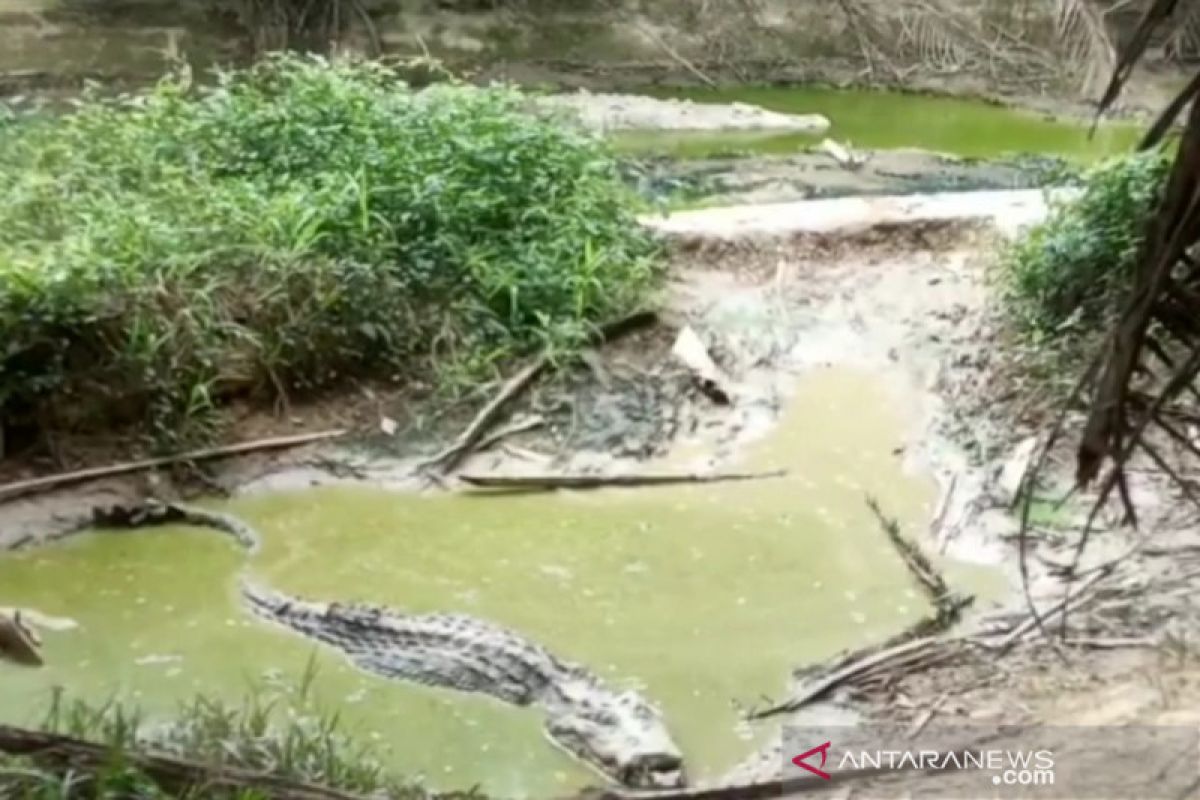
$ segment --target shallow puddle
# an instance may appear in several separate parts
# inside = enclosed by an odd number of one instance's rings
[[[584,662],[611,683],[636,685],[663,709],[695,779],[714,778],[747,756],[769,729],[745,732],[738,723],[745,707],[782,694],[791,668],[890,634],[928,612],[924,601],[863,502],[867,492],[910,527],[927,521],[934,488],[928,480],[903,474],[894,451],[902,442],[905,405],[868,376],[830,369],[805,376],[781,424],[745,452],[743,469],[789,468],[786,478],[748,483],[517,497],[407,496],[363,488],[326,489],[241,499],[227,506],[260,528],[266,545],[247,567],[261,583],[317,599],[368,600],[418,612],[454,609],[515,627],[564,658]],[[335,654],[249,618],[236,604],[235,575],[246,557],[223,537],[199,530],[88,535],[60,545],[0,559],[0,605],[22,605],[80,620],[79,630],[45,634],[48,668],[38,671],[8,669],[0,683],[0,718],[21,723],[39,720],[55,683],[95,700],[119,695],[160,712],[198,692],[237,700],[265,670],[296,680],[314,653],[318,671],[314,693],[398,772],[424,775],[434,787],[479,786],[503,796],[550,796],[598,780],[541,736],[541,714],[483,698],[382,680],[356,672]]]

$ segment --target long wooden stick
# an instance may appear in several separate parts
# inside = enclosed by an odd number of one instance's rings
[[[633,487],[757,480],[780,477],[787,474],[786,469],[760,473],[724,473],[644,474],[592,475],[561,475],[549,474],[527,475],[481,475],[465,474],[458,476],[465,482],[478,488],[515,489],[549,491],[560,489],[591,489],[607,487]]]
[[[0,501],[10,500],[19,495],[34,491],[44,490],[101,478],[133,473],[182,462],[211,460],[260,451],[287,448],[340,437],[346,434],[346,430],[332,430],[323,432],[262,439],[225,446],[201,449],[178,454],[80,470],[18,481],[0,486]]]
[[[206,764],[163,754],[121,751],[119,761],[140,771],[153,780],[166,792],[180,794],[199,787],[217,793],[230,792],[236,794],[252,789],[258,796],[280,800],[360,800],[360,796],[242,768]],[[39,767],[61,773],[70,770],[93,772],[107,768],[113,763],[114,754],[111,748],[72,737],[0,725],[0,752],[29,758]]]

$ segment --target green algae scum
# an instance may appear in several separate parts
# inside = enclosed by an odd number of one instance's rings
[[[974,100],[883,91],[830,89],[810,87],[733,87],[710,89],[662,89],[648,93],[658,97],[686,99],[704,103],[746,103],[785,113],[825,115],[831,122],[830,130],[820,134],[756,132],[682,133],[622,133],[616,137],[617,145],[626,151],[663,153],[679,157],[699,158],[724,153],[789,154],[815,146],[827,137],[867,150],[912,148],[970,158],[989,158],[1019,154],[1058,155],[1075,161],[1091,161],[1132,148],[1141,136],[1137,125],[1118,123],[1100,125],[1093,136],[1086,121],[1054,119],[1035,113]]]
[[[376,602],[415,612],[461,611],[514,628],[566,659],[582,662],[613,685],[635,686],[662,708],[695,782],[714,779],[750,755],[772,728],[742,723],[747,708],[783,694],[793,668],[893,634],[928,613],[924,600],[863,502],[869,492],[915,536],[928,521],[935,488],[929,480],[902,472],[894,451],[903,439],[903,403],[867,376],[830,369],[802,378],[790,409],[765,438],[748,446],[736,469],[789,469],[787,477],[757,482],[530,496],[403,495],[357,486],[241,498],[224,506],[258,527],[266,541],[251,563],[226,537],[192,529],[88,534],[57,545],[0,557],[0,605],[29,607],[78,620],[77,630],[44,633],[47,668],[6,671],[0,685],[0,721],[29,724],[42,720],[54,685],[67,687],[69,697],[131,701],[153,717],[200,693],[237,702],[258,681],[296,683],[312,658],[318,668],[312,695],[399,774],[420,777],[436,789],[478,786],[491,795],[515,797],[551,797],[602,780],[545,741],[539,714],[482,697],[389,681],[358,672],[334,653],[254,619],[238,605],[235,577],[243,569],[268,587],[314,599]],[[951,567],[950,577],[961,582],[968,573]]]

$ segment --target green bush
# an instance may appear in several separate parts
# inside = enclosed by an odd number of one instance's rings
[[[634,221],[636,201],[622,185],[615,161],[597,138],[558,121],[525,114],[527,99],[512,89],[442,85],[414,93],[385,67],[280,57],[246,71],[224,74],[214,86],[193,90],[173,79],[142,96],[107,101],[91,97],[64,118],[35,117],[0,126],[0,421],[46,402],[76,423],[114,415],[150,421],[161,442],[189,434],[225,394],[255,390],[286,391],[324,385],[347,373],[411,377],[443,363],[484,369],[510,353],[537,346],[572,347],[593,325],[631,309],[654,280],[652,243]]]
[[[1134,259],[1141,242],[1148,215],[1165,181],[1169,162],[1167,154],[1159,150],[1123,156],[1101,163],[1081,176],[1079,195],[1069,200],[1054,200],[1048,218],[1010,248],[1003,260],[1007,305],[1022,329],[1038,341],[1096,328],[1111,316],[1116,303],[1130,285]]]

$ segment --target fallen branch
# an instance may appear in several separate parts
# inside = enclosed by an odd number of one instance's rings
[[[924,710],[913,722],[906,733],[906,738],[911,739],[920,734],[929,724],[949,697],[950,693],[947,692],[938,697],[929,705]]]
[[[651,39],[669,56],[709,87],[716,87],[717,83],[713,79],[698,68],[695,64],[684,57],[659,35],[646,26],[635,22],[635,25],[641,33]]]
[[[876,517],[881,527],[901,557],[909,571],[916,579],[937,611],[934,623],[939,630],[945,630],[957,622],[963,609],[974,601],[973,596],[957,594],[951,590],[945,579],[915,542],[906,539],[901,533],[897,520],[885,516],[877,501],[869,495],[866,500],[868,506]]]
[[[506,406],[526,389],[550,364],[550,357],[547,352],[538,357],[506,382],[499,391],[477,414],[471,422],[450,445],[422,463],[418,468],[418,472],[425,472],[433,468],[443,474],[450,472],[469,454],[475,450],[486,432],[496,421]],[[623,319],[602,327],[592,339],[601,343],[608,342],[654,323],[658,319],[655,311],[640,311]]]
[[[909,640],[895,646],[881,650],[863,658],[855,659],[785,702],[750,714],[749,719],[759,719],[784,713],[794,712],[817,700],[838,687],[878,666],[939,643],[950,641],[939,637],[934,636]]]
[[[494,432],[481,440],[476,449],[480,451],[485,451],[504,439],[517,434],[540,428],[546,424],[545,418],[539,415],[535,415],[517,421]]]
[[[760,473],[718,473],[588,475],[459,475],[461,480],[475,487],[494,489],[515,489],[535,491],[551,491],[559,489],[591,489],[607,487],[637,487],[758,480],[781,477],[787,474],[786,469]]]
[[[421,464],[420,471],[435,467],[442,473],[450,472],[468,454],[473,451],[487,429],[491,427],[509,402],[524,391],[549,364],[549,355],[543,354],[534,360],[505,383],[499,392],[478,413],[468,426],[453,443]]]
[[[1077,606],[1081,604],[1076,602],[1100,580],[1111,573],[1111,569],[1094,573],[1090,578],[1081,584],[1072,592],[1045,612],[1034,610],[1027,614],[1023,622],[1017,625],[999,642],[994,644],[980,641],[981,645],[987,648],[1001,651],[1006,650],[1019,639],[1039,625],[1066,611],[1070,605]]]
[[[18,481],[0,486],[0,501],[5,501],[30,492],[46,490],[97,479],[139,472],[179,463],[206,461],[268,450],[288,448],[345,436],[346,430],[332,430],[323,432],[262,439],[225,446],[195,450],[179,454],[80,470]]]
[[[0,752],[13,756],[26,757],[39,767],[60,774],[71,772],[95,773],[110,769],[115,762],[138,770],[154,781],[165,792],[182,796],[193,789],[203,786],[205,793],[243,795],[252,790],[253,796],[283,800],[360,800],[359,796],[241,768],[206,764],[162,754],[122,751],[118,754],[108,747],[71,737],[0,725]]]
[[[1109,638],[1087,637],[1074,637],[1065,642],[1065,646],[1087,649],[1109,650],[1114,649],[1137,648],[1152,648],[1157,644],[1154,639],[1146,637],[1113,637]]]

